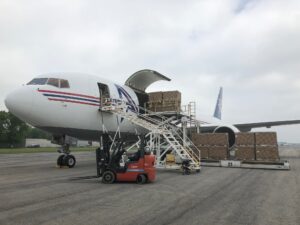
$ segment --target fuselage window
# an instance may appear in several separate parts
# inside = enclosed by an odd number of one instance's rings
[[[60,88],[70,88],[68,80],[61,79],[60,82]]]
[[[59,79],[53,78],[49,78],[48,82],[46,83],[49,85],[56,86],[54,87],[59,87]]]
[[[48,78],[35,78],[28,83],[26,84],[29,85],[45,85],[47,82]]]

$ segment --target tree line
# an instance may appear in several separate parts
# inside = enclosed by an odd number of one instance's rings
[[[25,143],[25,139],[28,138],[34,138],[51,139],[51,134],[43,131],[37,128],[32,127],[25,123],[9,112],[4,111],[0,111],[0,147],[15,146],[20,146]]]

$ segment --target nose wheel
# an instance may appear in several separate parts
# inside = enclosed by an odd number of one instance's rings
[[[67,154],[63,154],[59,156],[57,160],[57,165],[60,167],[64,166],[68,166],[69,168],[73,168],[76,164],[76,159],[73,155]]]
[[[57,165],[60,167],[64,166],[68,166],[69,168],[73,168],[75,166],[76,162],[76,158],[72,155],[70,153],[70,145],[68,144],[63,144],[61,148],[59,149],[58,150],[59,153],[63,153],[58,157],[57,161]]]

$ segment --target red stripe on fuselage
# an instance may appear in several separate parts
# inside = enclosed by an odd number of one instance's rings
[[[88,105],[97,106],[99,107],[101,105],[97,104],[89,103],[80,101],[68,100],[64,99],[52,98],[48,98],[48,100],[53,101],[57,101],[66,102],[75,103]]]
[[[74,93],[66,92],[54,91],[50,90],[46,90],[38,89],[39,92],[48,93],[63,94],[74,96],[76,96],[90,98],[99,100],[99,98],[97,97],[86,95]]]

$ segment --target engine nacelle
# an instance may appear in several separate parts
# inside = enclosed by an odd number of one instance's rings
[[[234,146],[236,140],[235,135],[236,132],[240,132],[239,131],[236,127],[228,125],[224,126],[220,126],[214,129],[213,133],[227,133],[228,135],[229,142],[229,146],[230,148]]]

